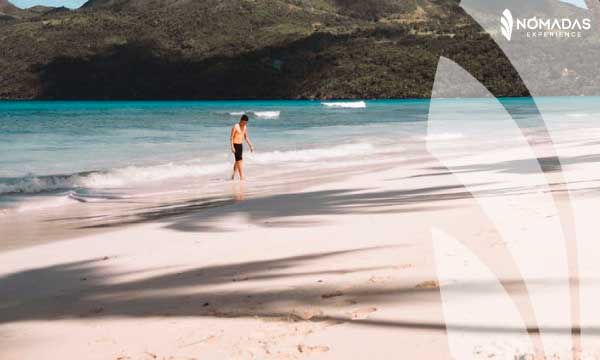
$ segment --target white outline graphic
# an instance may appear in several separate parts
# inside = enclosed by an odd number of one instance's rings
[[[501,31],[503,36],[509,41],[511,41],[512,37],[513,28],[514,24],[514,20],[511,12],[509,9],[505,9],[501,17]]]

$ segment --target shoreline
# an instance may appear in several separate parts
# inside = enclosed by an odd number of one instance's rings
[[[593,301],[598,290],[597,252],[595,209],[600,196],[598,127],[591,121],[597,110],[557,112],[547,123],[554,145],[549,147],[547,133],[536,127],[521,129],[491,113],[484,122],[470,122],[460,113],[446,112],[448,119],[423,130],[418,123],[399,130],[410,141],[381,144],[385,151],[348,159],[345,151],[298,166],[249,165],[249,182],[196,182],[189,177],[175,183],[161,181],[144,196],[73,204],[50,211],[0,218],[3,240],[20,246],[0,248],[0,358],[10,360],[53,358],[120,359],[330,359],[406,357],[412,359],[519,359],[543,351],[565,360],[584,353],[590,360],[600,358],[600,345],[595,303],[571,303],[579,291]],[[389,126],[383,124],[348,129],[347,138],[366,141]],[[567,226],[571,214],[579,221],[579,234]],[[329,135],[316,128],[314,138],[325,144]],[[567,258],[564,248],[579,250],[578,259]]]
[[[102,233],[30,247],[0,252],[0,260],[4,265],[0,278],[9,290],[0,310],[0,334],[10,333],[1,352],[3,359],[32,358],[50,350],[34,338],[72,335],[61,346],[50,351],[55,356],[98,358],[145,358],[147,352],[161,357],[188,358],[206,357],[247,358],[250,354],[264,358],[330,355],[344,350],[325,338],[332,336],[338,342],[342,340],[336,333],[341,330],[345,337],[356,331],[374,331],[369,318],[383,310],[368,298],[377,293],[379,284],[392,274],[412,273],[417,264],[396,262],[408,248],[412,254],[419,253],[422,246],[399,239],[393,240],[380,231],[378,241],[363,237],[365,226],[370,227],[370,205],[363,216],[343,205],[364,191],[368,179],[385,182],[385,178],[398,173],[388,170],[337,177],[334,181],[318,181],[301,190],[284,192],[250,199],[233,206],[215,208]],[[163,334],[160,338],[149,335],[142,342],[126,335],[142,324],[147,331]],[[24,284],[42,275],[46,279],[36,288],[14,287],[13,278]],[[34,344],[26,349],[11,347],[10,343],[24,341],[23,335]],[[37,301],[19,304],[11,302],[30,297],[35,290]],[[61,301],[73,304],[65,307],[53,300],[58,291]],[[47,325],[41,327],[36,314],[43,317]],[[376,189],[374,195],[364,195],[378,203]],[[335,232],[337,236],[323,242],[324,237]],[[424,283],[430,277],[419,275]],[[397,280],[386,291],[392,292]],[[363,229],[358,237],[354,229]],[[246,339],[249,332],[257,335]],[[34,266],[28,259],[37,259]],[[86,323],[96,324],[88,329]],[[389,339],[393,331],[383,337]]]
[[[103,359],[188,358],[276,359],[329,358],[387,358],[401,349],[406,358],[451,359],[446,338],[448,325],[439,288],[452,288],[454,283],[438,279],[430,226],[435,225],[475,250],[497,270],[497,275],[519,306],[527,306],[527,291],[511,282],[515,273],[503,264],[503,251],[514,244],[502,240],[489,218],[482,214],[475,197],[528,205],[525,209],[514,205],[502,215],[517,224],[552,224],[555,215],[532,211],[546,196],[536,184],[505,189],[501,184],[479,184],[474,194],[459,184],[451,173],[440,173],[436,159],[410,158],[391,166],[335,175],[331,178],[312,178],[301,187],[296,183],[282,184],[280,190],[249,197],[235,204],[146,220],[142,224],[40,245],[0,252],[0,282],[5,290],[0,313],[0,334],[3,344],[0,353],[3,359],[33,359],[50,354],[54,357]],[[483,331],[477,358],[521,356],[516,347],[493,345],[512,341],[510,332],[492,322],[476,322],[472,325],[452,322],[469,338]],[[474,304],[469,311],[489,313],[486,305],[491,297],[487,286],[467,283],[464,292]],[[552,282],[544,285],[551,302],[559,288]],[[560,351],[570,333],[558,334]],[[589,183],[573,184],[585,191]],[[466,218],[477,227],[463,226]]]
[[[235,181],[226,181],[209,185],[213,187],[200,186],[198,190],[183,191],[179,196],[167,195],[156,198],[152,196],[141,197],[134,204],[129,204],[129,199],[84,203],[71,202],[58,208],[20,212],[10,212],[0,216],[0,228],[11,230],[3,231],[3,241],[0,245],[0,253],[43,244],[100,234],[108,234],[132,226],[159,221],[209,209],[225,207],[264,196],[283,194],[293,187],[296,192],[316,184],[334,183],[358,173],[380,170],[402,160],[389,160],[381,164],[376,163],[366,166],[356,166],[344,167],[331,171],[320,170],[309,172],[288,171],[289,173],[275,174],[278,180],[266,180],[265,177],[243,182]]]

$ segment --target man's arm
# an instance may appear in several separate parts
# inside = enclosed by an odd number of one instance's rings
[[[248,132],[246,129],[244,136],[244,137],[250,148],[251,152],[255,151],[254,150],[253,144],[251,143],[248,133]]]
[[[230,138],[230,145],[232,153],[235,153],[234,141],[234,137],[236,132],[236,126],[232,127]]]

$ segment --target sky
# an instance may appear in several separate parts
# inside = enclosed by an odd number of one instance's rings
[[[55,6],[56,7],[64,6],[70,8],[77,8],[84,4],[87,0],[8,0],[15,5],[21,8],[26,8],[37,5]],[[559,0],[566,3],[574,4],[581,7],[586,8],[585,4],[585,0]]]
[[[584,8],[588,8],[587,7],[585,4],[585,0],[559,0],[566,3],[568,3],[573,4],[580,7]]]
[[[60,7],[62,6],[70,8],[77,8],[84,4],[88,0],[8,0],[12,3],[18,7],[23,8],[28,8],[37,5],[43,5],[56,7]]]

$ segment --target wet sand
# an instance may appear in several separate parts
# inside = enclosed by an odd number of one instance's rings
[[[485,163],[457,156],[462,170],[483,179],[500,174],[495,180],[465,185],[454,172],[426,153],[390,163],[335,172],[306,173],[295,183],[284,177],[279,185],[248,182],[246,191],[234,190],[227,196],[199,200],[177,199],[107,214],[103,218],[65,220],[56,227],[68,235],[11,246],[0,253],[0,358],[5,359],[304,359],[450,359],[468,347],[469,358],[511,358],[530,355],[528,347],[517,345],[530,340],[535,353],[545,344],[539,333],[556,342],[558,358],[568,358],[580,339],[571,340],[571,317],[537,323],[542,314],[528,292],[540,285],[539,299],[562,315],[563,283],[574,280],[568,272],[563,279],[548,271],[548,277],[522,281],[523,267],[516,266],[510,251],[520,252],[524,239],[552,238],[557,219],[570,210],[566,190],[579,199],[578,206],[593,208],[599,199],[596,162],[574,160],[565,169],[568,175],[547,186],[523,172],[522,159],[505,159],[512,155],[498,152],[487,154]],[[516,307],[523,323],[501,319],[506,304]],[[497,224],[508,223],[520,233],[508,239]],[[571,159],[595,149],[569,148]],[[532,261],[543,255],[543,241],[532,245],[541,252],[531,253]],[[547,256],[548,270],[562,261]],[[495,201],[498,206],[487,212],[484,201]],[[594,346],[597,334],[592,331],[585,338]],[[595,357],[600,347],[588,346],[585,350]],[[68,232],[75,223],[82,232]],[[436,230],[451,239],[444,243]],[[592,281],[587,284],[594,290],[598,284]],[[549,199],[557,206],[547,206]]]

